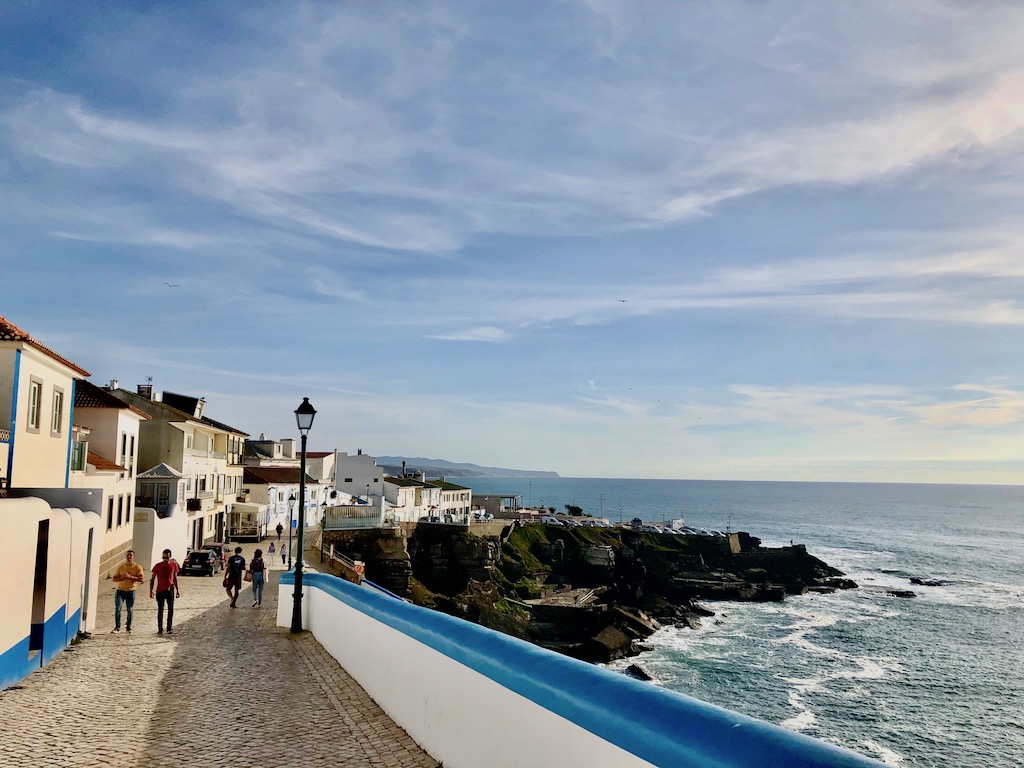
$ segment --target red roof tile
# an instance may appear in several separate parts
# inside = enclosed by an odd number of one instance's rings
[[[127,468],[119,465],[91,451],[88,451],[87,463],[95,467],[99,471],[109,471],[128,472]]]
[[[0,315],[0,341],[19,341],[33,347],[84,376],[90,376],[90,372],[82,368],[73,362],[60,355],[34,338],[27,332],[10,322],[4,317]]]

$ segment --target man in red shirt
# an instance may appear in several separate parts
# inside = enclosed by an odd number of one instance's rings
[[[163,626],[164,608],[167,607],[167,633],[171,634],[173,630],[173,614],[175,597],[181,597],[177,578],[179,569],[178,564],[171,558],[171,550],[165,549],[162,554],[162,560],[151,568],[150,591],[150,597],[154,598],[154,581],[156,588],[155,596],[158,608],[157,614],[158,628],[157,634],[164,634]]]

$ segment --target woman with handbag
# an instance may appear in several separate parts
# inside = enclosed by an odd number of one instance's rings
[[[262,555],[262,549],[256,549],[246,578],[251,579],[252,584],[253,600],[252,607],[256,607],[261,605],[265,580],[265,565]]]

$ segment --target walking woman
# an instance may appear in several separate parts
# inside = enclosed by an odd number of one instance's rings
[[[253,607],[261,606],[265,579],[265,564],[262,555],[262,549],[256,549],[252,560],[250,564],[250,569],[252,576]]]

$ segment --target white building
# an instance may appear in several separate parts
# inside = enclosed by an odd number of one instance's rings
[[[205,399],[166,391],[159,400],[151,384],[140,385],[135,393],[117,387],[117,381],[111,383],[110,392],[151,417],[141,425],[138,465],[147,471],[163,463],[181,475],[188,518],[188,545],[199,549],[203,544],[224,540],[229,507],[238,499],[242,489],[242,447],[247,433],[205,416]],[[144,480],[138,484],[139,495],[145,497]],[[157,498],[156,506],[159,512],[160,502]]]
[[[99,571],[104,577],[123,560],[125,551],[133,546],[133,503],[136,499],[137,452],[141,422],[150,419],[145,413],[129,405],[109,392],[83,379],[76,385],[74,400],[74,422],[76,434],[73,446],[69,487],[96,489],[101,493],[102,516]]]
[[[69,480],[73,442],[72,414],[76,381],[88,377],[89,372],[45,346],[25,331],[0,316],[0,487],[21,488],[66,488]]]
[[[384,494],[384,481],[385,475],[383,469],[377,466],[374,457],[364,454],[361,449],[354,455],[335,451],[334,488],[352,496],[380,505],[380,500]]]

